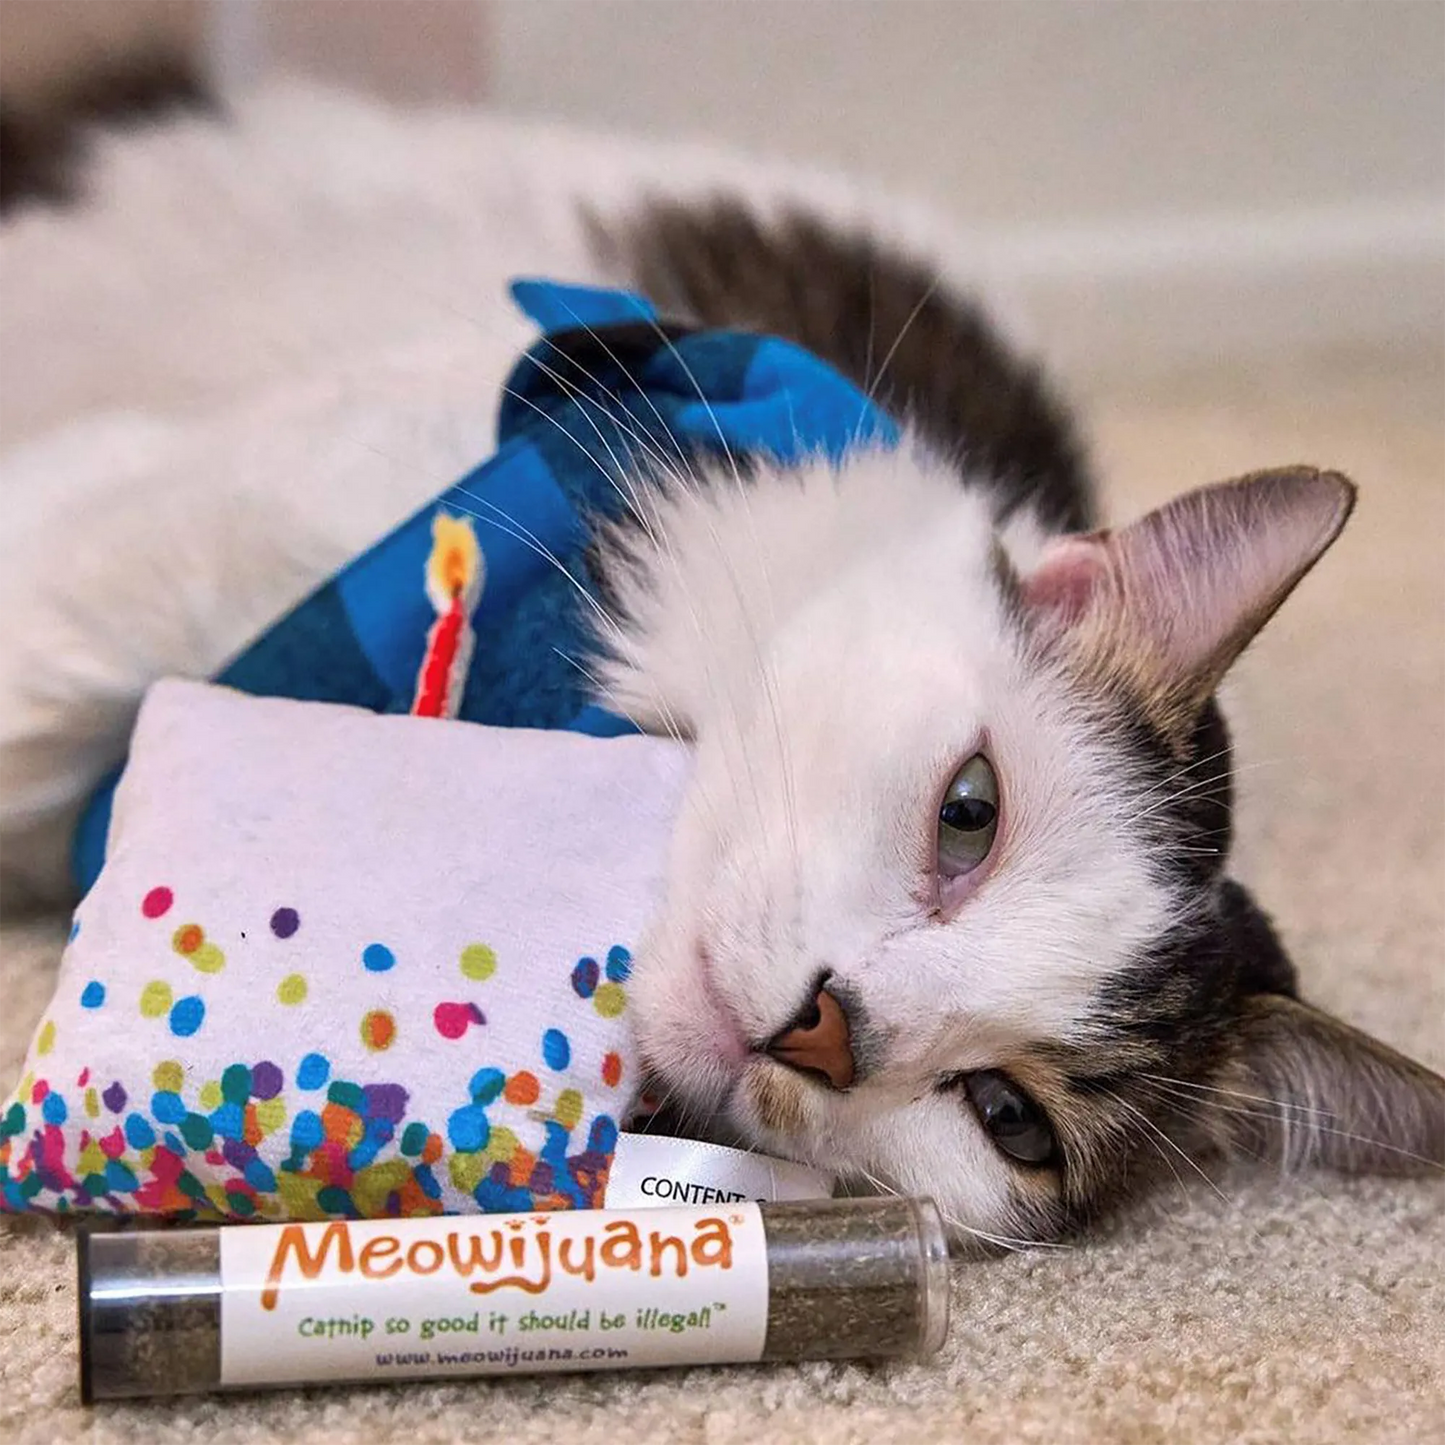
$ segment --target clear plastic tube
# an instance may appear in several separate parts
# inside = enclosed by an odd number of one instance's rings
[[[942,1346],[948,1326],[948,1249],[940,1215],[928,1200],[874,1198],[626,1211],[122,1231],[79,1236],[81,1396],[89,1401],[267,1386],[680,1364],[931,1355]]]

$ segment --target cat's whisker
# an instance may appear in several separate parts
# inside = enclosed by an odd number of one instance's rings
[[[1232,1207],[1234,1202],[1219,1187],[1198,1162],[1194,1159],[1141,1109],[1112,1090],[1104,1090],[1105,1094],[1128,1113],[1133,1116],[1159,1141],[1166,1145],[1187,1164],[1224,1203]],[[1170,1162],[1170,1168],[1181,1188],[1187,1195],[1182,1178]],[[1156,1142],[1154,1147],[1168,1163],[1167,1158]]]
[[[595,693],[602,687],[601,681],[594,672],[577,659],[570,656],[554,645],[551,650],[555,655],[578,671],[587,680]],[[679,732],[669,715],[662,718],[665,733],[672,740],[685,745],[687,741]],[[640,733],[645,733],[646,729],[641,724],[631,713],[617,704],[620,714]]]
[[[1246,769],[1235,769],[1195,780],[1167,796],[1148,800],[1147,805],[1123,819],[1123,826],[1133,826],[1185,800],[1227,781]],[[1196,798],[1196,805],[1212,803],[1222,808],[1228,808],[1229,804],[1223,799]]]
[[[1180,1078],[1141,1072],[1137,1077],[1159,1086],[1188,1092],[1223,1096],[1296,1112],[1334,1117],[1331,1111],[1313,1107],[1298,1101],[1276,1099],[1269,1096],[1252,1094]]]
[[[628,479],[628,471],[613,449],[595,420],[579,405],[578,409],[596,434],[617,471],[616,476],[609,472],[578,438],[546,411],[529,398],[510,387],[504,387],[503,392],[529,409],[559,432],[583,454],[593,462],[617,494],[624,506],[634,517],[655,544],[656,540],[645,516],[639,508],[641,504],[629,479],[627,492],[623,491],[621,482]],[[562,377],[556,377],[558,384],[565,387],[569,385]],[[619,429],[625,430],[619,422]]]
[[[868,326],[862,382],[865,395],[872,397],[871,379],[876,331],[876,287],[875,266],[870,255],[867,274],[868,308]]]
[[[1196,778],[1166,794],[1157,795],[1149,799],[1147,805],[1133,816],[1133,822],[1145,818],[1184,799],[1231,780],[1234,774],[1231,769],[1200,778]]]
[[[553,552],[523,524],[510,514],[487,499],[459,485],[455,490],[487,510],[479,511],[456,504],[456,509],[490,525],[527,547],[550,565],[566,579],[596,618],[599,623],[615,632],[618,626],[593,595]]]
[[[1144,805],[1140,810],[1124,820],[1126,826],[1144,819],[1189,796],[1257,769],[1276,765],[1277,760],[1261,760],[1229,769],[1202,779],[1198,779],[1166,796],[1159,796],[1162,783],[1141,791],[1134,800]],[[1222,799],[1197,799],[1198,804],[1211,803],[1221,807],[1230,806]],[[1182,776],[1190,770],[1183,770],[1178,776]]]
[[[908,333],[942,283],[942,274],[936,274],[910,312],[879,368],[877,375],[866,389],[866,394],[870,400],[874,398],[891,364]]]
[[[1287,1163],[1296,1152],[1291,1143],[1294,1134],[1323,1135],[1376,1148],[1410,1162],[1442,1169],[1437,1160],[1395,1145],[1378,1137],[1342,1129],[1321,1121],[1338,1117],[1334,1112],[1289,1100],[1239,1094],[1229,1090],[1216,1090],[1212,1092],[1254,1100],[1263,1107],[1255,1109],[1201,1096],[1196,1091],[1211,1092],[1207,1086],[1177,1080],[1175,1088],[1156,1080],[1154,1087],[1166,1096],[1186,1101],[1198,1107],[1209,1107],[1221,1112],[1276,1125],[1283,1137],[1279,1155]]]
[[[1235,1106],[1224,1105],[1213,1099],[1202,1099],[1184,1094],[1162,1092],[1155,1084],[1156,1094],[1163,1102],[1191,1124],[1209,1133],[1214,1132],[1204,1112],[1235,1113],[1240,1116],[1278,1124],[1279,1116],[1273,1113],[1254,1113]],[[1345,1219],[1346,1211],[1331,1193],[1312,1182],[1306,1173],[1296,1172],[1291,1177],[1294,1186],[1308,1191],[1335,1219]],[[1279,1158],[1263,1150],[1250,1147],[1248,1143],[1233,1136],[1228,1143],[1230,1152],[1248,1159],[1252,1163],[1278,1170]],[[1158,1076],[1141,1076],[1148,1088],[1148,1079]]]
[[[616,631],[617,625],[586,588],[552,552],[510,514],[489,501],[459,486],[455,490],[488,508],[490,515],[453,503],[457,510],[487,523],[526,546],[563,576],[593,612],[601,624]],[[654,700],[670,734],[679,741],[685,741],[662,698],[655,695]]]
[[[627,506],[629,501],[623,494],[616,480],[609,475],[599,460],[590,453],[580,440],[531,400],[510,388],[504,388],[505,392],[528,407],[554,427],[602,472]],[[634,508],[634,514],[658,552],[665,550],[681,583],[683,578],[674,553],[664,537],[662,545],[641,511]],[[664,721],[670,734],[678,741],[685,741],[683,734],[670,708],[666,706],[657,690],[652,688],[653,699],[661,714],[665,714]],[[700,620],[691,602],[690,594],[684,586],[683,593],[701,647],[705,641]],[[595,422],[583,412],[585,416],[621,472],[625,470]],[[716,701],[718,691],[714,684],[715,680],[712,668],[705,663],[704,670],[710,691]],[[614,618],[613,636],[620,639],[623,635],[620,627],[616,626]],[[597,695],[601,697],[608,692],[598,679]],[[668,472],[676,480],[681,480],[676,472]],[[614,699],[609,698],[609,705],[618,706]],[[710,811],[716,819],[716,810],[710,807]],[[568,385],[560,376],[559,384]],[[474,493],[464,493],[479,500]]]
[[[557,429],[597,467],[629,508],[652,540],[656,540],[653,534],[649,523],[641,508],[640,501],[636,492],[628,481],[629,489],[632,493],[631,500],[622,494],[618,479],[611,476],[601,464],[582,444],[579,440],[558,423],[555,419],[539,408],[528,398],[522,397],[510,388],[503,388],[508,392],[541,416]],[[639,445],[649,450],[670,477],[687,489],[687,478],[681,473],[670,467],[665,456],[654,448],[650,447],[644,437],[635,431],[630,433],[637,440]],[[685,466],[689,465],[686,454],[672,431],[645,391],[639,386],[639,393],[647,400],[669,440],[677,450],[678,456]],[[473,323],[481,330],[488,330],[481,319],[464,311],[452,304],[434,296],[428,296],[425,298],[438,307]],[[604,392],[614,399],[626,414],[641,427],[641,421],[622,403],[621,399],[585,368],[579,365],[579,370]],[[583,414],[599,436],[619,470],[619,474],[623,480],[627,481],[627,472],[621,465],[614,453],[594,421],[584,410]],[[570,386],[555,370],[534,357],[534,360],[542,370],[560,384],[566,386]],[[623,372],[634,385],[638,385],[635,379],[627,369],[604,342],[603,347],[621,368]],[[669,719],[667,723],[668,728],[672,735],[682,740],[681,730],[677,727],[675,719]],[[655,689],[653,689],[654,700],[658,703],[660,712],[665,711]],[[394,457],[388,457],[389,460],[405,465],[402,460]],[[379,455],[388,455],[376,448],[368,447]],[[590,326],[586,328],[595,338],[597,334]],[[576,586],[576,581],[569,575],[569,580]],[[575,394],[577,389],[568,387]],[[551,559],[555,565],[557,559]],[[364,443],[358,443],[364,446],[369,445]],[[677,560],[673,557],[674,566]],[[714,693],[716,688],[710,688]],[[617,423],[620,428],[622,423]],[[696,474],[692,473],[695,480]]]
[[[877,1194],[888,1197],[902,1197],[901,1192],[895,1187],[882,1180],[865,1168],[859,1167],[856,1172],[864,1179]]]
[[[1011,1252],[1036,1249],[1068,1251],[1073,1247],[1066,1242],[1011,1236],[988,1231],[966,1223],[934,1201],[947,1228]],[[858,1175],[879,1195],[895,1198],[905,1197],[897,1187],[889,1184],[864,1167],[858,1166],[848,1171]]]
[[[730,558],[709,522],[714,542],[740,604],[740,616],[752,647],[768,700],[784,783],[785,812],[795,869],[798,861],[795,796],[791,765],[784,734],[774,676],[767,663],[739,580]],[[735,457],[713,406],[688,362],[672,339],[654,318],[648,318],[649,324],[682,370],[704,408],[731,470],[738,497],[748,524],[755,556],[762,571],[764,590],[776,624],[772,588],[748,493]],[[742,760],[752,788],[755,813],[760,823],[765,825],[767,816],[751,757],[743,748]]]
[[[676,1085],[671,1085],[653,1111],[642,1123],[643,1127],[634,1132],[645,1133],[650,1132],[651,1125],[655,1120],[664,1116],[667,1109],[677,1095],[678,1090]]]
[[[492,516],[456,504],[456,509],[496,528],[524,545],[555,568],[575,589],[604,625],[616,626],[591,594],[552,552],[522,524],[500,507],[457,484],[453,489],[486,507]],[[352,443],[395,465],[406,467],[424,476],[433,477],[428,470],[391,454],[369,442],[353,436],[348,438]]]
[[[533,400],[507,387],[505,392],[534,411],[544,420],[549,423],[559,432],[600,470],[617,492],[619,496],[623,496],[616,480],[609,475],[601,463],[581,443],[577,437],[573,435],[555,418],[536,404]],[[678,560],[670,547],[670,542],[664,537],[660,543],[650,524],[640,511],[635,513],[647,536],[657,551],[666,552],[681,585],[682,579],[682,572],[678,565]],[[698,638],[699,648],[705,643],[704,631],[702,631],[702,622],[692,605],[691,596],[686,588],[682,588],[682,594],[688,604],[689,612],[694,622],[694,630]],[[714,697],[714,701],[718,701],[718,690],[715,686],[715,676],[710,666],[704,663],[704,670],[708,683],[708,690]],[[622,635],[620,627],[614,627],[613,636],[620,640]],[[676,481],[682,481],[681,475],[669,470],[669,475]],[[673,735],[682,741],[682,737],[680,732],[673,729]],[[601,438],[601,429],[593,422],[594,429]],[[603,447],[608,444],[603,437]],[[621,463],[617,462],[618,468],[621,468]],[[628,500],[623,497],[624,505]],[[466,493],[470,496],[474,496],[474,493]],[[611,450],[609,446],[608,451],[611,455]],[[617,456],[613,454],[615,462]]]
[[[615,620],[605,614],[588,589],[581,584],[550,551],[543,548],[536,538],[529,533],[525,538],[514,532],[508,534],[530,546],[532,550],[543,556],[564,575],[588,604],[597,618],[607,623],[613,636],[620,637],[622,633]],[[509,388],[504,388],[506,392],[531,409],[561,432],[588,460],[592,462],[622,496],[616,482],[597,458],[590,453],[582,443],[558,422],[529,399]],[[653,697],[669,733],[678,741],[685,741],[683,734],[671,712],[654,688]],[[455,490],[487,507],[501,516],[507,516],[488,500],[458,484]],[[493,525],[500,525],[492,519],[484,517],[479,513],[470,513],[479,519],[488,521]],[[600,431],[593,424],[605,447],[607,444]],[[616,458],[609,445],[609,454]],[[386,456],[375,448],[368,448]],[[388,458],[395,462],[397,458]]]
[[[492,516],[453,503],[457,510],[485,522],[520,542],[546,561],[565,577],[594,613],[600,623],[614,631],[618,630],[615,620],[610,617],[591,594],[553,553],[523,526],[502,509],[459,486],[458,491],[490,509]],[[664,700],[654,692],[654,702],[658,709],[665,728],[674,739],[680,742],[686,741]]]
[[[458,511],[484,522],[523,544],[557,570],[575,589],[604,625],[616,626],[588,591],[554,554],[524,526],[488,500],[458,485],[453,489],[488,508],[493,515],[488,515],[455,503],[450,504]],[[432,475],[426,470],[393,455],[359,438],[349,437],[353,443],[396,465],[406,466],[424,475]]]
[[[1230,756],[1233,747],[1227,744],[1217,749],[1192,760],[1160,780],[1161,784],[1166,784],[1220,759]]]
[[[1154,781],[1136,791],[1134,796],[1137,801],[1144,801],[1165,793],[1173,783],[1186,778],[1200,769],[1229,755],[1229,749],[1222,749],[1214,753],[1193,761],[1188,765],[1165,777]],[[1275,767],[1281,763],[1282,759],[1257,759],[1243,764],[1231,763],[1223,770],[1202,781],[1208,783],[1269,767]]]
[[[658,541],[641,506],[641,498],[630,476],[630,468],[619,459],[601,428],[582,403],[588,400],[586,393],[535,357],[535,364],[578,402],[577,410],[595,433],[617,470],[617,476],[607,478],[628,511],[648,535],[649,540],[656,546]],[[645,436],[609,415],[609,420],[657,460],[667,475],[674,475],[660,451],[651,447]],[[578,440],[550,414],[514,389],[507,386],[503,391],[524,404],[574,441]],[[628,488],[624,494],[622,483]]]
[[[689,479],[701,487],[702,479],[689,452],[674,432],[650,394],[600,333],[578,316],[569,305],[567,309],[580,329],[585,330],[634,388],[650,410],[673,449],[682,470],[673,473],[685,487]],[[647,430],[645,423],[593,374],[574,360],[572,364],[577,366],[590,381],[621,406],[624,412],[643,430]]]
[[[1164,791],[1172,784],[1203,767],[1229,756],[1231,748],[1224,747],[1192,761],[1164,777],[1150,782],[1148,786],[1139,790],[1137,797],[1141,800]]]
[[[652,327],[684,372],[706,410],[732,471],[750,526],[752,522],[751,510],[736,459],[728,444],[715,411],[692,370],[664,329],[653,318],[648,318]],[[792,802],[791,770],[786,755],[773,680],[765,676],[764,680],[780,750],[780,768],[784,774],[786,814],[795,858],[797,854],[795,812]],[[704,510],[703,517],[731,579],[761,671],[766,671],[761,646],[753,630],[739,580],[729,558]],[[767,818],[751,756],[743,749],[742,754],[743,765],[752,786],[755,813],[761,823]],[[604,339],[573,311],[573,319],[589,333],[635,386],[637,382]],[[640,392],[677,448],[680,456],[684,456],[683,449],[645,389],[638,387]],[[706,653],[706,638],[699,619],[684,586],[683,594],[687,601],[701,650]],[[700,492],[687,486],[685,479],[674,474],[683,489],[700,499]],[[737,702],[728,697],[729,710],[738,723]],[[669,546],[669,554],[681,585],[682,575]],[[766,865],[761,856],[757,861],[760,874]],[[709,683],[709,688],[717,701],[717,690]],[[764,582],[771,598],[765,569]],[[693,472],[694,479],[701,485],[701,479]]]

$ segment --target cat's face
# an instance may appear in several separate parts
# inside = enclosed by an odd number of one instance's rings
[[[1014,537],[1015,563],[976,501],[927,491],[920,524],[880,534],[878,518],[840,522],[837,486],[790,497],[828,561],[803,560],[760,494],[746,506],[750,560],[692,569],[694,636],[710,636],[713,653],[688,679],[666,667],[692,648],[645,614],[669,585],[658,575],[631,608],[640,641],[628,661],[632,706],[643,712],[662,695],[695,738],[696,771],[676,829],[666,900],[639,956],[635,986],[642,1051],[680,1113],[766,1150],[807,1160],[864,1186],[932,1196],[960,1230],[1007,1241],[1048,1235],[1119,1196],[1150,1162],[1180,1169],[1221,1121],[1204,1089],[1250,1087],[1240,1044],[1262,995],[1292,986],[1290,970],[1262,917],[1221,873],[1229,841],[1229,746],[1210,696],[1217,675],[1247,639],[1240,616],[1267,613],[1343,522],[1349,499],[1344,484],[1319,482],[1265,506],[1303,509],[1290,538],[1228,576],[1232,602],[1202,587],[1172,601],[1156,595],[1160,562],[1188,558],[1186,536],[1039,546]],[[735,503],[722,500],[699,531],[695,499],[670,519],[675,558],[693,534],[725,547]],[[719,618],[727,592],[756,599],[733,629]]]

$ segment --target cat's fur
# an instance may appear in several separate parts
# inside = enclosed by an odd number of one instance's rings
[[[175,109],[214,110],[216,101],[194,67],[182,55],[147,47],[90,64],[18,105],[0,99],[0,215],[24,203],[63,204],[75,201],[81,195],[85,136],[99,122],[113,127],[144,123]]]
[[[782,334],[812,347],[873,392],[911,427],[904,450],[792,471],[680,476],[610,541],[606,564],[619,624],[603,631],[609,699],[648,726],[694,739],[698,774],[678,827],[667,904],[638,961],[641,1042],[663,1084],[694,1118],[720,1116],[736,1135],[881,1187],[932,1194],[961,1228],[1000,1240],[1047,1236],[1091,1217],[1149,1175],[1215,1146],[1362,1170],[1445,1165],[1445,1081],[1297,1001],[1295,974],[1264,914],[1227,872],[1232,820],[1231,745],[1213,693],[1225,670],[1345,524],[1355,492],[1344,478],[1296,466],[1189,495],[1118,534],[1084,533],[1096,510],[1068,420],[1036,374],[1002,346],[974,305],[889,248],[796,211],[762,221],[746,207],[720,199],[700,206],[647,205],[602,237],[646,292],[685,315]],[[1003,822],[991,859],[944,905],[930,852],[940,796],[956,768],[981,749],[999,772]],[[763,1050],[811,1000],[822,978],[847,1009],[857,1074],[845,1092],[770,1059]],[[1045,1109],[1058,1144],[1050,1165],[1020,1165],[991,1145],[959,1081],[982,1070],[1003,1072]]]

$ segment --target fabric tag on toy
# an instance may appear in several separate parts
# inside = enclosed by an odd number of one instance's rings
[[[832,1194],[833,1180],[830,1174],[796,1163],[704,1141],[625,1131],[618,1136],[606,1186],[606,1208],[640,1208],[752,1201],[764,1202],[824,1198]]]

